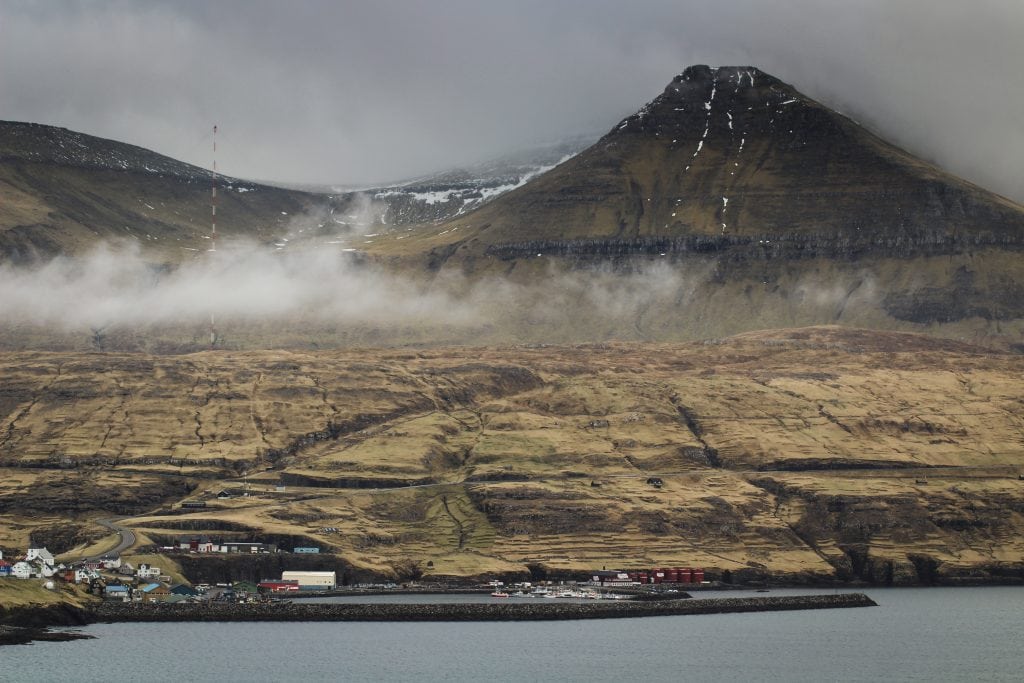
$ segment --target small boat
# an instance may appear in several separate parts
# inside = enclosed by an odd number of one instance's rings
[[[491,597],[500,598],[509,598],[510,594],[506,592],[500,591],[496,591],[491,593]]]

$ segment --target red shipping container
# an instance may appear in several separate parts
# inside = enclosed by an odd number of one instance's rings
[[[704,573],[703,569],[694,569],[692,575],[692,581],[695,583],[700,583],[704,581]]]

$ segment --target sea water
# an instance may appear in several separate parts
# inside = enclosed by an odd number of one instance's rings
[[[880,606],[870,608],[542,622],[272,623],[143,623],[96,624],[80,629],[97,639],[0,648],[0,680],[35,681],[481,681],[1018,681],[1024,679],[1024,587],[865,589]],[[387,596],[362,600],[435,601],[431,596]],[[768,595],[802,594],[825,591],[773,590]],[[698,597],[735,597],[751,594],[731,591]],[[488,596],[459,596],[459,600],[494,600]]]

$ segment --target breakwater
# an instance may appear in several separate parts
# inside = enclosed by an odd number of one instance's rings
[[[842,608],[876,606],[875,602],[863,594],[850,594],[653,601],[603,601],[596,603],[533,604],[525,603],[477,604],[297,604],[286,602],[246,604],[158,603],[106,603],[96,608],[94,620],[102,622],[169,622],[178,621],[211,622],[256,621],[496,621],[562,620],[710,614]]]

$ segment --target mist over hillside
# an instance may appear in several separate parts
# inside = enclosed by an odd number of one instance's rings
[[[10,257],[0,267],[4,347],[196,350],[209,346],[209,317],[217,320],[214,345],[223,348],[317,348],[354,345],[556,343],[703,339],[758,329],[828,324],[917,331],[1008,348],[1024,343],[1024,294],[1019,253],[1024,246],[1024,208],[922,162],[755,67],[697,67],[680,73],[663,92],[589,146],[580,138],[399,185],[347,193],[313,194],[220,178],[217,212],[219,242],[211,253],[211,173],[136,148],[44,126],[6,124],[0,172],[16,194],[2,215],[0,245]]]

